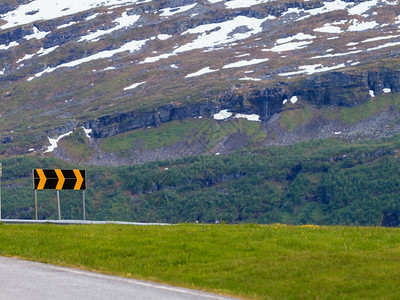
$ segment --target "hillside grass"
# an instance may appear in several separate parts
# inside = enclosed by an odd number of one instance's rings
[[[336,120],[352,126],[357,123],[368,119],[381,112],[392,110],[398,111],[400,108],[400,97],[396,94],[390,93],[376,96],[361,104],[354,107],[329,107],[327,106],[320,108],[304,103],[294,105],[290,103],[286,104],[281,113],[280,124],[281,128],[289,132],[291,132],[300,126],[303,126],[310,123],[314,119],[319,117],[331,121]],[[400,120],[395,120],[394,123],[398,123]],[[395,124],[391,124],[392,127]]]
[[[111,225],[71,226],[43,225],[0,225],[0,255],[13,256],[36,261],[80,268],[129,277],[137,278],[253,299],[395,299],[399,297],[400,259],[400,229],[394,229],[375,227],[349,227],[287,226],[278,224],[266,226],[258,225],[202,225],[185,224],[170,226],[133,226]]]
[[[226,137],[239,132],[246,134],[249,138],[249,145],[253,146],[258,145],[266,139],[266,135],[263,131],[259,122],[255,122],[244,119],[230,119],[226,121],[220,122],[207,118],[191,118],[181,121],[177,120],[162,124],[158,127],[142,128],[127,132],[103,139],[101,139],[100,148],[102,151],[114,153],[121,157],[128,156],[133,149],[140,150],[151,150],[171,146],[180,142],[185,142],[189,144],[199,141],[207,145],[207,149],[210,149]]]
[[[390,109],[394,109],[398,110],[400,107],[400,97],[396,94],[383,94],[370,99],[370,100],[362,104],[352,108],[343,108],[337,111],[339,119],[349,124],[354,124],[361,121],[365,120],[380,112],[389,110]],[[324,111],[327,113],[328,110]]]
[[[101,140],[101,149],[107,152],[117,153],[122,156],[128,151],[139,144],[141,149],[155,149],[168,146],[178,142],[183,138],[187,138],[205,126],[204,120],[200,120],[192,119],[194,120],[174,121],[164,124],[159,127],[142,128],[124,133]]]
[[[281,114],[280,126],[284,129],[289,132],[292,132],[297,126],[301,126],[306,124],[310,122],[312,119],[314,114],[313,109],[309,106],[301,107],[288,104],[289,107],[294,107],[294,109],[290,109],[284,110]]]
[[[94,149],[89,147],[89,142],[83,129],[80,126],[76,131],[60,141],[58,145],[64,148],[65,153],[70,157],[77,161],[86,162],[92,157],[94,153]]]

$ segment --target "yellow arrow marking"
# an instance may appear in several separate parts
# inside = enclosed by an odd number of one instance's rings
[[[45,184],[47,179],[42,169],[36,169],[36,170],[38,174],[40,179],[38,184],[37,189],[40,190],[44,189]]]
[[[83,178],[79,170],[74,169],[73,171],[75,175],[75,176],[77,179],[77,181],[75,185],[74,190],[80,190],[83,182]]]
[[[55,189],[57,190],[61,190],[63,187],[65,180],[65,178],[61,170],[59,169],[55,169],[56,174],[59,180],[58,181],[57,185]]]

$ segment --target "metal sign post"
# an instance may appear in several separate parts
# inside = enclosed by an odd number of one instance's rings
[[[85,204],[85,190],[82,190],[82,197],[83,213],[83,220],[86,220]]]
[[[34,210],[35,220],[38,220],[37,207],[37,202],[38,204],[37,199],[37,190],[35,190]]]
[[[60,201],[60,197],[59,190],[57,190],[57,202],[58,216],[58,220],[61,220],[61,216]]]

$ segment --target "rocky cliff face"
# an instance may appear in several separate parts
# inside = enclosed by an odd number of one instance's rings
[[[160,107],[153,111],[145,112],[133,112],[110,116],[105,116],[85,123],[84,126],[93,130],[93,136],[96,138],[103,138],[140,128],[145,128],[150,126],[154,126],[156,127],[163,123],[175,120],[181,120],[201,116],[211,117],[218,110],[218,106],[212,102],[207,102],[205,103],[198,103],[191,105],[180,107],[176,107],[172,104]]]
[[[81,124],[71,123],[64,127],[58,128],[54,131],[49,131],[49,136],[56,136],[69,131],[73,128],[80,125],[93,130],[94,138],[104,138],[140,128],[145,128],[151,126],[157,127],[162,123],[196,117],[205,117],[212,118],[214,114],[224,109],[237,113],[250,114],[256,113],[266,125],[272,116],[281,112],[285,102],[294,96],[300,101],[319,106],[340,106],[353,107],[359,105],[372,98],[371,93],[378,96],[383,93],[383,89],[388,89],[392,92],[400,92],[400,71],[383,68],[378,71],[369,71],[360,73],[334,72],[318,75],[292,83],[283,82],[270,87],[254,89],[246,92],[233,89],[214,101],[207,101],[190,105],[177,107],[173,104],[161,106],[155,110],[144,112],[133,112],[104,116]]]

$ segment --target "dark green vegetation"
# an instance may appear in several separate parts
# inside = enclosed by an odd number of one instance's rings
[[[348,142],[338,139],[316,140],[285,147],[274,147],[236,152],[226,155],[214,156],[204,155],[184,158],[172,161],[159,161],[138,165],[119,167],[86,167],[88,180],[87,207],[88,219],[154,222],[192,222],[196,221],[208,223],[218,220],[233,223],[249,222],[264,223],[367,225],[399,226],[400,221],[400,163],[399,159],[400,135],[375,141]],[[40,158],[33,156],[3,159],[3,218],[33,218],[33,195],[31,172],[32,168],[71,168],[75,166],[52,158]],[[61,191],[61,207],[63,219],[81,219],[80,192]],[[55,191],[39,191],[39,219],[57,218]]]
[[[399,295],[400,258],[400,229],[347,227],[320,227],[312,226],[298,227],[275,224],[270,226],[250,225],[188,225],[166,226],[127,226],[107,225],[85,226],[25,225],[0,225],[0,255],[14,256],[43,262],[76,267],[130,277],[145,279],[232,295],[238,295],[250,299],[397,299]]]

